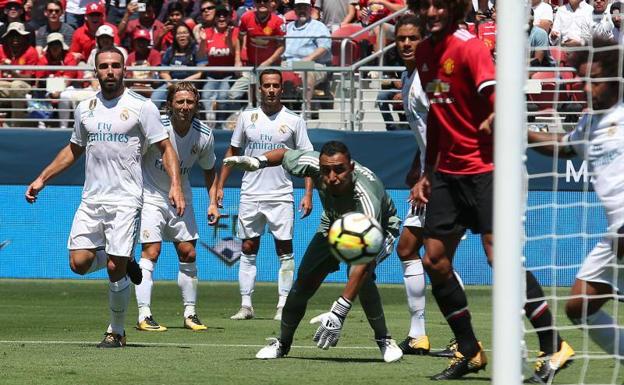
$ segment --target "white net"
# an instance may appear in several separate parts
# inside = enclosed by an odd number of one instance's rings
[[[559,5],[554,16],[554,22],[547,34],[550,46],[529,49],[531,64],[528,68],[527,97],[527,129],[538,134],[545,141],[550,134],[551,142],[535,143],[534,139],[527,146],[526,161],[528,193],[526,202],[525,239],[525,268],[532,272],[541,284],[558,332],[575,352],[570,367],[559,371],[552,382],[558,384],[607,384],[622,383],[623,378],[620,363],[624,349],[620,341],[621,312],[619,308],[618,281],[624,275],[617,257],[617,231],[624,223],[624,167],[624,110],[622,106],[623,62],[622,38],[619,27],[619,4],[612,9],[614,2],[598,0],[576,6],[577,1]],[[539,354],[538,331],[530,322],[525,322],[525,338],[528,349],[529,372],[533,370]],[[547,27],[543,20],[533,19],[533,29]],[[534,15],[543,14],[533,5]],[[553,148],[552,156],[542,154]],[[549,363],[556,366],[556,355]],[[605,45],[605,39],[611,39],[611,45]],[[574,20],[573,24],[566,24],[566,20]]]

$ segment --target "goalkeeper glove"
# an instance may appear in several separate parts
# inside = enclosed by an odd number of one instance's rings
[[[264,156],[257,157],[243,156],[232,156],[224,159],[223,164],[230,167],[246,171],[257,171],[258,169],[266,167],[267,163],[267,158]]]
[[[317,342],[317,346],[322,349],[327,349],[331,346],[335,346],[337,345],[344,322],[347,315],[352,306],[351,301],[341,296],[333,303],[329,312],[317,316],[310,320],[311,325],[312,324],[321,322],[313,338],[313,342]]]

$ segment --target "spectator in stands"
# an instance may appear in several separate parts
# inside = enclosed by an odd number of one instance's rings
[[[33,46],[35,45],[35,39],[34,32],[25,21],[23,4],[23,0],[8,0],[3,11],[6,21],[0,25],[0,36],[6,33],[9,25],[14,22],[20,22],[24,24],[25,30],[30,33],[27,36],[26,43]]]
[[[357,14],[363,26],[368,26],[405,7],[405,0],[350,0],[350,7],[357,10]],[[391,39],[394,35],[394,30],[390,23],[384,23],[383,25],[375,28],[373,32],[375,36],[379,36],[382,27],[384,30],[384,35],[386,39]],[[374,50],[377,51],[381,47],[378,47],[378,39],[374,38]],[[352,9],[349,13],[351,15],[354,13]]]
[[[239,67],[242,65],[240,55],[239,29],[231,25],[231,13],[230,9],[220,4],[216,10],[216,23],[213,28],[202,30],[200,34],[200,45],[199,49],[207,58],[208,66],[232,66]],[[223,113],[214,114],[215,109],[217,103],[225,101],[227,97],[227,92],[230,88],[230,82],[233,76],[233,72],[207,72],[206,81],[202,91],[202,101],[206,114],[206,119],[210,127],[217,127],[219,122],[226,118]]]
[[[553,23],[554,17],[553,11],[551,5],[546,2],[542,0],[531,0],[531,6],[533,13],[533,26],[538,26],[548,33],[551,28]]]
[[[203,55],[199,55],[198,48],[193,38],[191,28],[184,23],[179,23],[174,29],[175,33],[175,37],[171,47],[168,48],[162,58],[161,65],[170,67],[181,66],[202,66],[206,64]],[[202,78],[202,71],[172,71],[160,71],[160,78],[166,82],[153,92],[151,98],[158,108],[166,98],[167,92],[167,88],[172,82],[172,80],[182,80],[194,82]]]
[[[104,22],[105,7],[100,3],[91,3],[86,8],[85,14],[86,20],[85,24],[75,31],[70,47],[70,52],[75,55],[78,61],[85,61],[88,59],[91,52],[96,45],[96,32],[100,26],[107,25],[112,28],[114,36],[114,44],[117,45],[120,43],[116,27],[108,23]]]
[[[591,39],[593,21],[592,16],[593,8],[582,0],[571,0],[564,6],[558,7],[550,34],[550,41],[551,45],[573,46],[579,46],[584,44]]]
[[[113,30],[112,26],[104,24],[100,26],[97,30],[95,34],[96,40],[96,45],[91,51],[87,60],[87,64],[89,68],[95,68],[95,56],[98,50],[103,50],[115,47],[123,54],[125,60],[127,60],[128,56],[127,50],[115,43],[115,39],[116,35],[114,30]]]
[[[593,17],[592,32],[593,36],[598,36],[607,39],[613,39],[613,31],[614,25],[611,18],[609,7],[609,2],[606,0],[592,0],[593,12]]]
[[[320,11],[320,21],[324,23],[330,30],[332,32],[339,28],[347,16],[349,8],[349,0],[316,0],[315,5]]]
[[[44,12],[47,22],[36,31],[36,48],[39,54],[43,56],[44,48],[47,44],[47,37],[52,33],[59,33],[63,35],[64,44],[71,43],[74,30],[70,25],[65,23],[62,21],[63,11],[61,0],[48,0]]]
[[[55,71],[49,70],[36,71],[37,85],[37,89],[42,89],[41,95],[34,95],[56,100],[60,99],[61,94],[77,77],[80,72],[73,70],[59,70]],[[43,54],[39,59],[38,65],[43,66],[76,66],[77,64],[74,56],[68,53],[69,47],[65,42],[62,34],[58,32],[52,32],[46,36],[46,44],[43,49]],[[60,121],[60,128],[65,129],[68,127],[67,122],[69,121],[71,109],[71,104],[66,100],[60,102],[58,106],[58,113]],[[47,83],[50,78],[61,78],[65,80],[64,84],[58,84],[52,85]],[[45,122],[42,126],[45,127]]]
[[[622,2],[616,2],[611,4],[610,11],[611,15],[611,19],[614,25],[613,33],[613,37],[615,41],[617,41],[619,45],[624,45],[624,34],[621,29],[621,21],[622,19],[621,14]]]
[[[0,48],[0,63],[7,65],[37,65],[39,57],[35,48],[27,44],[27,37],[30,33],[26,31],[24,24],[20,22],[11,22],[6,31],[1,37],[4,42]],[[0,99],[16,99],[2,104],[8,104],[14,110],[8,113],[9,117],[15,119],[22,119],[26,117],[27,113],[27,103],[26,96],[29,92],[31,88],[31,83],[28,79],[33,78],[34,71],[26,70],[2,70],[0,74]],[[31,125],[23,121],[21,122],[11,122],[10,125],[19,126]]]
[[[84,0],[66,0],[65,15],[65,23],[69,24],[75,31],[79,28],[84,25],[85,19],[85,15],[86,9],[89,4],[84,2]],[[71,44],[70,47],[71,50]]]
[[[136,29],[133,35],[133,50],[129,55],[125,65],[128,67],[137,67],[146,66],[155,67],[161,65],[161,56],[159,52],[150,47],[151,37],[149,31],[144,29]],[[136,70],[127,72],[126,78],[132,80],[127,82],[127,86],[139,93],[147,97],[151,96],[155,82],[154,81],[157,77],[157,73],[153,71],[147,71]]]
[[[167,5],[167,17],[162,28],[156,36],[154,43],[154,48],[159,51],[164,52],[171,46],[174,40],[174,36],[173,32],[174,26],[178,25],[184,18],[184,8],[181,2],[174,1]]]
[[[529,41],[529,60],[530,66],[547,67],[556,66],[555,62],[550,54],[549,47],[548,33],[537,23],[535,23],[533,10],[531,10],[528,23]]]
[[[264,66],[279,65],[281,56],[284,51],[284,47],[283,42],[277,39],[285,35],[285,32],[283,20],[272,12],[269,0],[255,0],[255,10],[246,12],[241,18],[239,27],[242,44],[241,51],[246,50],[246,58],[244,54],[242,59],[247,65],[255,67]],[[249,87],[250,81],[250,74],[245,72],[235,82],[228,93],[228,100],[233,101],[239,99],[244,96]]]
[[[200,8],[200,15],[198,19],[198,23],[193,30],[193,34],[196,41],[200,41],[200,35],[202,31],[211,29],[215,26],[216,8],[217,4],[217,0],[202,0]]]
[[[126,13],[127,9],[130,5],[137,7],[139,2],[136,0],[104,0],[106,4],[106,8],[107,12],[106,17],[106,21],[114,25],[118,25],[121,21]]]
[[[132,2],[127,5],[125,14],[118,26],[120,39],[130,45],[129,38],[130,37],[134,36],[135,32],[140,29],[146,30],[148,33],[150,46],[154,46],[156,37],[161,35],[161,31],[165,28],[163,23],[159,20],[156,17],[153,0],[146,0],[144,11],[139,11],[139,3]],[[136,14],[138,11],[138,18],[131,17]]]
[[[197,18],[200,12],[199,7],[201,2],[197,0],[165,0],[158,14],[158,19],[164,23],[168,20],[168,16],[169,14],[168,9],[169,5],[173,2],[179,2],[183,8],[181,10],[185,17],[189,17],[193,19]]]
[[[316,67],[322,67],[331,63],[331,36],[327,27],[321,22],[311,18],[311,0],[295,0],[294,3],[297,20],[289,23],[286,28],[286,40],[282,66],[288,68],[292,68],[293,62],[300,61],[307,61],[314,62]],[[327,72],[323,71],[314,71],[303,74],[308,78],[305,94],[306,101],[309,103],[315,86],[325,80],[327,76]]]

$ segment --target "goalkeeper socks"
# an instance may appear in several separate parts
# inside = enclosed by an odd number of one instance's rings
[[[86,274],[89,274],[107,267],[108,258],[107,254],[103,248],[98,248],[95,252],[95,257],[89,269]]]
[[[256,265],[256,255],[254,254],[246,255],[248,254],[241,254],[239,268],[239,283],[240,293],[242,297],[242,306],[250,307],[252,306],[251,297],[254,291],[257,270]]]
[[[595,313],[586,317],[588,329],[588,333],[591,339],[605,351],[605,353],[618,355],[621,360],[624,355],[624,333],[621,333],[618,326],[613,318],[608,314],[602,310],[599,310]],[[575,319],[577,320],[571,320],[576,324],[582,324],[582,320]]]
[[[278,274],[278,293],[280,298],[287,296],[292,287],[294,275],[295,265],[293,253],[289,253],[278,256],[280,262],[280,266]],[[281,306],[278,303],[278,307],[283,307],[283,302]]]
[[[402,262],[404,272],[403,277],[406,290],[408,307],[410,315],[410,329],[408,335],[413,338],[426,335],[425,324],[425,281],[424,272],[421,259],[415,260],[407,260]]]
[[[139,311],[138,318],[138,322],[142,321],[146,318],[152,315],[150,307],[151,305],[151,297],[153,284],[152,274],[156,263],[146,258],[141,258],[139,265],[141,269],[143,278],[142,279],[141,284],[135,286],[135,293]]]
[[[536,331],[539,340],[540,350],[547,354],[551,354],[559,350],[561,343],[561,339],[558,333],[553,327],[553,319],[547,303],[544,299],[544,294],[542,288],[531,271],[526,271],[526,295],[527,301],[524,307],[525,314]]]
[[[365,279],[365,281],[362,285],[359,292],[359,297],[362,308],[368,320],[369,324],[374,331],[375,339],[380,339],[385,337],[389,334],[387,328],[381,300],[378,289],[370,274]]]
[[[115,334],[124,335],[124,328],[125,316],[130,296],[130,280],[125,276],[117,282],[109,282],[109,303],[111,320],[109,329]]]
[[[446,319],[458,343],[458,349],[464,357],[473,357],[480,349],[471,324],[471,316],[468,308],[467,299],[464,291],[454,275],[444,283],[432,286],[432,292],[442,313]]]
[[[194,309],[196,303],[198,282],[197,275],[197,268],[195,262],[188,263],[184,262],[179,262],[178,285],[180,287],[182,295],[183,303],[185,307],[184,318],[195,314]],[[186,314],[192,310],[193,314]]]

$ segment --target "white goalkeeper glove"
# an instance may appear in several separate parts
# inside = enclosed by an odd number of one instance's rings
[[[244,156],[232,156],[224,159],[223,162],[224,165],[230,167],[246,171],[256,171],[261,168],[266,167],[267,160],[265,156],[256,157]]]
[[[319,348],[327,350],[331,346],[335,346],[337,345],[344,322],[347,315],[352,306],[351,301],[341,296],[333,303],[329,312],[317,316],[311,319],[310,322],[312,324],[321,322],[313,338]]]

